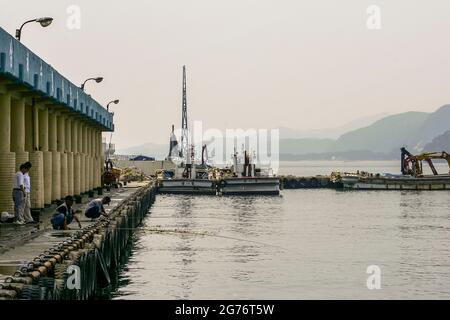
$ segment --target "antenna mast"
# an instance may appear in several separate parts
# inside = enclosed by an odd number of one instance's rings
[[[180,157],[182,157],[186,155],[189,155],[188,140],[188,126],[187,113],[187,109],[186,78],[186,68],[187,67],[183,66],[183,87],[182,108],[182,127],[181,146]]]

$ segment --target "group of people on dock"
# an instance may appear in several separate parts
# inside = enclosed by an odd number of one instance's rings
[[[13,178],[13,185],[12,196],[14,204],[14,215],[4,212],[1,215],[1,222],[11,223],[19,225],[34,224],[39,222],[34,220],[31,214],[31,203],[30,199],[31,189],[31,183],[29,173],[32,167],[31,162],[26,162],[20,165],[19,170],[15,174]],[[74,202],[74,198],[70,195],[65,197],[64,202],[58,206],[50,221],[54,230],[65,230],[69,228],[67,226],[75,220],[80,228],[82,228],[80,220],[77,214],[80,210],[75,211],[73,208]],[[106,197],[91,200],[87,205],[85,209],[85,216],[90,219],[96,219],[102,216],[108,217],[104,205],[110,204],[111,198],[107,196]]]

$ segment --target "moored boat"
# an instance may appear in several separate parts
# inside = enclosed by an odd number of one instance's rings
[[[274,176],[270,173],[263,175],[260,169],[255,168],[257,167],[252,162],[252,158],[245,150],[244,155],[244,162],[242,163],[237,152],[234,153],[233,158],[233,167],[229,170],[222,170],[217,187],[218,194],[225,195],[280,195],[280,181],[278,177]]]

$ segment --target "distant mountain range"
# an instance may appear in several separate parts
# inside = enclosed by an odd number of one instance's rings
[[[450,105],[445,105],[431,113],[413,111],[392,115],[380,114],[355,120],[344,126],[332,129],[316,130],[297,130],[286,128],[280,128],[280,160],[303,160],[326,159],[355,160],[367,160],[398,159],[400,155],[399,149],[404,145],[413,153],[418,153],[424,151],[440,151],[445,150],[450,152]],[[168,152],[168,146],[150,143],[125,149],[116,152],[122,154],[141,154],[155,157],[159,159],[165,158]]]
[[[450,136],[442,134],[450,129],[450,105],[444,105],[433,113],[419,112],[407,112],[385,117],[368,126],[347,132],[335,140],[325,139],[298,139],[294,141],[290,139],[281,139],[280,144],[281,159],[296,159],[329,158],[355,160],[378,159],[399,159],[399,149],[404,145],[413,153],[418,153],[424,151],[436,151],[432,142],[437,136],[442,135],[436,143],[444,141]],[[440,147],[438,151],[442,151]]]
[[[450,154],[450,131],[446,131],[446,132],[434,138],[431,142],[426,145],[424,149],[430,151],[434,151],[438,152],[441,151],[445,151]]]
[[[334,128],[319,129],[309,130],[302,130],[294,129],[283,127],[279,127],[280,138],[283,139],[337,139],[343,134],[353,130],[368,126],[383,118],[387,117],[390,114],[384,113],[373,115],[359,118],[351,121],[345,125]]]

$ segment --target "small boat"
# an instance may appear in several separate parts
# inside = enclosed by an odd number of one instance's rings
[[[231,169],[222,170],[217,187],[218,194],[223,195],[280,195],[280,180],[269,171],[266,175],[262,174],[261,170],[256,167],[247,151],[244,152],[244,163],[240,161],[238,153],[235,151],[233,158],[233,165]]]
[[[432,161],[434,159],[442,159],[446,160],[450,169],[450,155],[445,152],[438,152],[424,153],[417,155],[413,155],[403,148],[401,150],[401,175],[391,174],[375,174],[362,171],[354,173],[332,173],[332,181],[338,183],[345,189],[368,190],[450,190],[450,173],[440,174],[437,171]],[[433,174],[431,175],[423,175],[423,161],[427,162]]]
[[[216,195],[216,182],[210,178],[209,172],[209,168],[206,164],[204,155],[206,151],[205,145],[202,150],[202,160],[201,164],[196,164],[194,156],[194,148],[192,145],[190,152],[185,152],[187,158],[183,159],[180,155],[181,155],[178,150],[178,143],[174,131],[174,126],[172,126],[172,132],[170,140],[170,147],[168,159],[175,164],[175,170],[161,170],[157,171],[157,184],[158,192],[169,194],[193,194]]]
[[[166,179],[158,181],[158,192],[168,194],[182,194],[211,195],[215,195],[216,191],[214,182],[210,180],[188,179]]]

